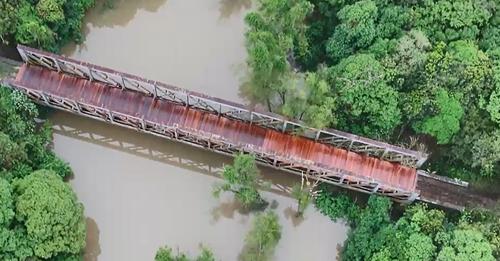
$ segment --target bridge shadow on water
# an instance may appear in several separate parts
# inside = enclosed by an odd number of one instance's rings
[[[51,118],[54,134],[60,135],[68,137],[137,156],[167,164],[214,177],[220,179],[220,174],[223,168],[224,164],[231,164],[232,160],[231,157],[172,141],[162,138],[128,129],[110,125],[106,123],[64,112],[55,112]],[[289,197],[291,188],[295,183],[300,182],[300,177],[289,173],[280,171],[267,167],[259,166],[264,179],[272,184],[271,188],[264,190],[279,195]],[[229,205],[220,207],[222,216],[231,216],[227,211],[229,208],[240,209],[235,203],[228,203]]]

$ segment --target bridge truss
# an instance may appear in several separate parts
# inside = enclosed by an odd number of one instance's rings
[[[32,66],[41,66],[53,71],[104,84],[109,87],[142,93],[155,99],[159,99],[178,104],[224,117],[300,136],[337,147],[415,168],[421,165],[427,158],[426,154],[401,148],[350,134],[334,130],[321,130],[308,127],[294,121],[287,120],[278,115],[250,110],[241,105],[189,91],[154,81],[148,80],[135,76],[114,71],[109,69],[59,56],[19,45],[18,50],[25,63]],[[254,154],[259,163],[296,174],[305,175],[329,183],[350,189],[372,194],[373,193],[390,197],[395,200],[405,202],[412,201],[418,197],[418,191],[407,191],[381,183],[342,169],[334,168],[323,168],[311,162],[302,159],[264,152],[248,144],[237,144],[217,135],[209,134],[199,130],[186,128],[176,125],[168,126],[79,101],[69,99],[39,90],[31,89],[18,84],[14,81],[8,81],[10,86],[23,92],[31,99],[41,104],[60,109],[116,125],[133,129],[223,154],[230,155],[241,152]]]

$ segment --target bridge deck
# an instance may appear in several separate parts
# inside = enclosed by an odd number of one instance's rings
[[[15,83],[25,88],[40,91],[133,116],[168,126],[178,125],[186,129],[198,130],[211,135],[223,137],[235,144],[250,144],[263,152],[274,153],[288,157],[312,162],[322,168],[339,168],[350,172],[365,179],[373,179],[382,184],[408,191],[415,191],[417,178],[416,169],[337,148],[305,138],[284,133],[245,122],[230,119],[163,100],[155,99],[137,92],[123,90],[92,81],[63,74],[37,66],[32,66],[24,64],[18,72]]]

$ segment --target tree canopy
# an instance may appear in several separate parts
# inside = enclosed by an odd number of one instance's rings
[[[266,203],[259,193],[258,189],[261,185],[261,179],[260,172],[256,165],[254,156],[250,154],[238,154],[234,160],[234,165],[225,165],[221,175],[224,181],[224,183],[216,185],[214,189],[214,194],[217,198],[220,193],[226,191],[234,193],[237,200],[242,203],[243,206],[249,208],[257,208],[265,206]],[[262,184],[265,188],[269,184]]]
[[[0,0],[0,40],[4,43],[10,43],[15,42],[51,51],[58,51],[65,44],[71,41],[79,41],[83,38],[81,32],[82,20],[86,10],[94,4],[94,0]]]
[[[258,214],[255,218],[252,229],[247,233],[245,240],[245,245],[239,259],[243,261],[263,261],[272,260],[275,247],[276,247],[281,237],[281,231],[282,229],[277,215],[271,211],[266,211],[268,212]]]
[[[430,208],[424,204],[417,204],[407,207],[402,215],[397,216],[391,213],[392,203],[386,198],[371,196],[364,207],[345,195],[328,192],[324,186],[316,200],[316,207],[322,212],[334,220],[341,218],[347,220],[351,226],[351,230],[345,243],[341,255],[343,260],[476,260],[493,261],[498,256],[500,235],[500,219],[496,215],[484,212],[465,212],[458,220],[448,218],[443,211]]]
[[[0,260],[48,259],[59,260],[79,259],[80,253],[85,245],[86,231],[82,204],[78,202],[76,195],[68,184],[63,182],[63,178],[72,173],[69,166],[64,162],[55,156],[48,146],[51,136],[49,125],[41,125],[34,120],[38,115],[38,109],[22,94],[8,89],[2,86],[0,92]]]
[[[246,19],[248,27],[246,36],[251,84],[250,91],[263,96],[253,101],[267,104],[270,110],[279,112],[319,128],[334,128],[416,149],[428,148],[431,155],[428,167],[439,174],[471,180],[500,178],[499,138],[498,133],[500,126],[500,8],[497,0],[436,0],[414,1],[379,0],[304,0],[300,1],[260,0],[256,11],[249,13]],[[256,41],[256,35],[266,35],[261,41]]]
[[[185,253],[179,253],[175,254],[171,247],[165,246],[163,246],[158,249],[155,256],[155,261],[214,261],[216,260],[211,250],[207,248],[203,247],[199,256],[194,259],[189,258]]]

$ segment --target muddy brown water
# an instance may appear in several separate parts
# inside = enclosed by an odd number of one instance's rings
[[[50,117],[54,127],[54,151],[71,164],[76,176],[70,181],[80,200],[84,203],[87,228],[87,246],[85,250],[85,260],[152,260],[158,247],[166,245],[196,256],[201,244],[211,248],[220,261],[237,261],[244,244],[244,238],[250,227],[255,214],[243,211],[230,195],[224,195],[219,199],[214,199],[211,192],[214,184],[221,181],[217,176],[224,164],[231,163],[231,158],[189,146],[63,112],[56,112]],[[243,16],[251,7],[251,2],[246,0],[170,0],[115,1],[113,10],[92,10],[87,17],[85,29],[86,40],[83,44],[66,47],[64,51],[68,56],[227,99],[242,101],[238,88],[244,69],[245,51],[243,41],[244,26]],[[335,260],[339,247],[346,238],[347,226],[341,222],[333,223],[310,206],[303,219],[294,218],[296,203],[288,194],[291,185],[300,180],[294,175],[267,168],[261,168],[264,178],[271,181],[273,186],[263,194],[280,218],[283,232],[273,260],[288,261]]]

